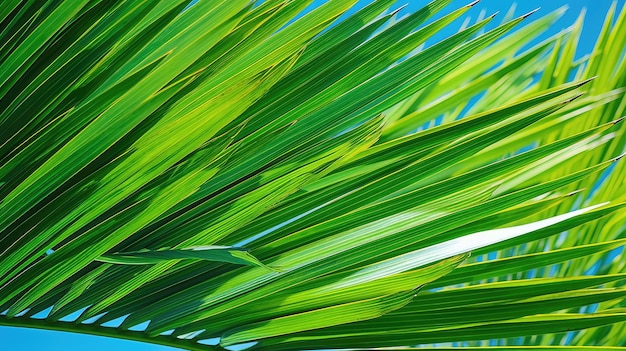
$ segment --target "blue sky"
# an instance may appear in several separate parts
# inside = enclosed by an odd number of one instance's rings
[[[176,350],[172,348],[127,341],[86,335],[8,327],[0,327],[0,342],[3,350],[20,351],[45,350],[52,351],[83,351],[87,348],[91,351],[110,350],[155,351]],[[540,11],[533,16],[538,17],[566,5],[570,8],[565,14],[541,39],[556,33],[572,24],[576,19],[583,8],[587,8],[586,19],[577,54],[578,58],[591,51],[604,19],[606,13],[613,0],[577,0],[573,1],[557,0],[523,0],[517,3],[516,15],[520,15],[540,7]],[[483,9],[489,15],[497,11],[503,16],[514,2],[506,0],[483,0],[467,13],[475,19]],[[398,5],[408,3],[403,13],[417,10],[429,1],[423,0],[400,0]],[[449,10],[465,5],[472,0],[454,0],[448,9]],[[445,36],[449,35],[458,29],[459,22],[441,34]],[[360,8],[371,1],[362,0],[356,8]],[[316,6],[327,0],[315,0],[312,6]],[[618,0],[618,8],[622,7],[626,0]]]

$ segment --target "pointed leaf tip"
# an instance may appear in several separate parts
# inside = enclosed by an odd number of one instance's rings
[[[598,76],[594,76],[592,77],[591,77],[580,82],[578,82],[580,83],[576,86],[579,87],[588,83],[596,79],[597,77]]]
[[[524,15],[521,16],[521,19],[524,19],[528,17],[534,13],[541,9],[541,7],[539,7],[529,12]]]
[[[499,11],[496,12],[490,16],[491,19],[495,18],[499,13]]]
[[[397,14],[395,13],[399,12],[407,7],[409,5],[406,3],[402,5],[397,9],[393,11],[392,10],[392,14]]]
[[[472,7],[476,5],[476,4],[480,2],[480,0],[476,0],[471,3],[466,6],[468,7]]]
[[[564,101],[563,104],[568,104],[577,99],[585,94],[584,92],[582,93],[580,93]]]
[[[615,125],[623,121],[626,117],[626,116],[622,116],[624,117],[621,117],[617,119],[612,122],[610,122],[614,125]]]
[[[566,197],[571,197],[578,194],[583,192],[583,191],[587,189],[586,188],[582,188],[571,192],[567,194],[566,193]]]
[[[623,158],[625,155],[626,157],[626,153],[624,153],[616,157],[611,160],[612,162],[616,162]]]

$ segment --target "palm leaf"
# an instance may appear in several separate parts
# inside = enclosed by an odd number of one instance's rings
[[[528,14],[496,24],[493,15],[470,19],[455,34],[431,43],[475,6],[475,2],[428,21],[452,1],[436,0],[400,20],[391,0],[378,0],[352,13],[356,0],[331,0],[310,9],[310,1],[130,1],[95,2],[7,1],[0,10],[0,318],[0,324],[103,335],[196,350],[220,350],[236,347],[279,350],[400,347],[491,348],[505,350],[594,350],[596,345],[626,346],[622,250],[624,231],[624,129],[626,69],[623,58],[626,35],[626,12],[612,5],[592,54],[575,62],[574,58],[585,14],[568,29],[534,46],[528,46],[561,16],[563,8],[529,23]]]

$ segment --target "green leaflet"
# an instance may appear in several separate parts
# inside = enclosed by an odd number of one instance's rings
[[[473,280],[480,280],[495,276],[505,275],[520,272],[538,267],[542,265],[550,265],[587,256],[595,253],[618,248],[626,243],[626,240],[616,240],[609,242],[592,244],[539,253],[518,256],[462,266],[450,274],[430,284],[429,287],[435,288],[462,283],[467,281],[469,276]]]
[[[383,262],[377,266],[367,267],[353,275],[352,280],[359,279],[373,270],[381,270],[388,274],[392,272],[398,272],[414,268],[441,259],[447,258],[454,255],[472,251],[473,250],[535,231],[539,230],[585,213],[594,209],[593,207],[558,216],[543,221],[507,228],[495,229],[490,231],[480,232],[464,236],[401,255]],[[351,284],[347,282],[343,284]]]
[[[186,259],[205,260],[229,263],[234,264],[266,267],[246,250],[242,248],[238,248],[217,246],[198,246],[176,250],[167,249],[157,250],[150,250],[131,252],[125,252],[109,254],[104,255],[96,259],[97,261],[114,264],[135,265],[139,265],[154,264],[170,260],[179,260]]]
[[[413,331],[409,328],[404,328],[395,332],[389,329],[383,330],[376,334],[364,335],[344,335],[333,340],[323,335],[318,336],[314,335],[309,336],[304,334],[281,340],[269,341],[257,349],[274,349],[289,348],[316,349],[330,344],[339,346],[350,345],[360,346],[371,345],[396,345],[400,346],[409,343],[425,344],[451,340],[477,340],[539,334],[549,332],[559,332],[600,326],[623,321],[626,317],[623,313],[612,313],[592,315],[580,314],[548,314],[522,318],[509,321],[483,324],[458,328],[445,328],[428,330],[420,332]],[[409,320],[403,320],[405,326]]]
[[[335,325],[356,322],[375,318],[406,305],[415,296],[415,292],[411,291],[374,299],[354,302],[348,304],[335,306],[280,318],[240,327],[236,329],[226,332],[220,341],[220,345],[226,346],[258,339],[287,334],[304,330],[318,329]]]

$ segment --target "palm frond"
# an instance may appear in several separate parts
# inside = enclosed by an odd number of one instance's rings
[[[345,17],[357,0],[331,0],[310,9],[311,0],[225,1],[73,1],[5,1],[0,11],[0,249],[0,324],[95,334],[198,350],[242,348],[276,350],[433,347],[506,350],[568,350],[623,349],[626,317],[622,253],[626,231],[624,181],[625,129],[621,119],[626,113],[626,11],[612,5],[593,52],[586,58],[574,60],[584,14],[570,28],[533,46],[529,45],[563,14],[564,8],[531,22],[530,14],[496,23],[492,15],[467,20],[459,31],[432,44],[433,40],[468,13],[476,2],[436,17],[452,0],[437,0],[398,20],[391,0],[376,1]]]

